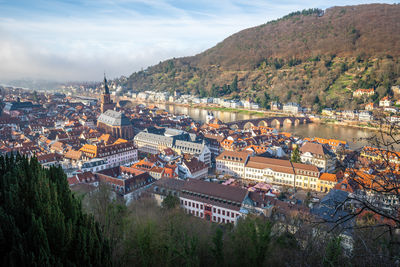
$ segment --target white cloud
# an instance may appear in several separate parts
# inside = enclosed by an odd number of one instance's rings
[[[3,29],[0,35],[0,58],[3,63],[0,67],[0,79],[12,79],[24,77],[39,78],[71,79],[75,80],[84,79],[99,79],[104,69],[109,73],[116,76],[123,74],[127,75],[135,71],[168,58],[173,57],[192,55],[212,46],[219,41],[242,28],[233,18],[217,18],[207,21],[200,21],[189,18],[175,20],[171,19],[158,20],[146,19],[129,21],[117,19],[105,22],[80,20],[67,21],[63,19],[52,21],[35,22],[8,20],[3,20],[0,24],[6,29],[12,29],[12,33]]]

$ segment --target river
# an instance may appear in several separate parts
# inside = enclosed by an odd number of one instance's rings
[[[366,138],[376,134],[376,132],[369,130],[328,124],[312,123],[307,124],[293,125],[287,124],[280,126],[274,126],[280,131],[289,132],[300,137],[311,137],[330,138],[347,141],[350,149],[357,149],[369,144]],[[211,111],[203,109],[171,104],[163,104],[157,103],[156,105],[172,114],[185,114],[197,121],[205,122],[206,118],[208,112],[212,112],[214,116],[224,122],[230,122],[239,120],[243,120],[255,118],[260,118],[260,115],[253,115],[234,112],[218,111]]]

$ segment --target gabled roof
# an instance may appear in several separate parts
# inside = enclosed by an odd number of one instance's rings
[[[244,151],[238,152],[228,151],[224,151],[219,155],[218,155],[216,159],[219,160],[235,161],[237,162],[244,163],[242,164],[246,163],[248,156],[249,158],[249,153],[247,152],[242,152]]]
[[[264,157],[254,156],[256,157],[250,157],[246,165],[246,167],[258,169],[271,169],[276,172],[281,172],[290,174],[294,174],[294,170],[290,161],[286,160],[277,159]]]
[[[71,150],[70,149],[67,153],[66,151],[65,158],[76,160],[82,159],[81,158],[83,154],[81,151]]]
[[[98,121],[99,122],[109,125],[114,126],[126,126],[131,125],[130,119],[126,117],[122,112],[118,112],[113,110],[107,110],[99,116]]]
[[[80,183],[80,182],[76,175],[68,178],[67,179],[69,186],[70,186]]]
[[[97,180],[96,176],[91,172],[85,172],[81,173],[78,173],[76,176],[79,181],[82,182],[88,183],[93,182]]]
[[[322,173],[319,178],[321,180],[332,182],[337,182],[338,180],[336,174],[326,173]]]
[[[97,139],[100,141],[104,141],[105,144],[111,144],[115,142],[117,140],[109,134],[103,134]]]
[[[161,178],[154,183],[153,187],[155,186],[164,187],[166,188],[180,191],[185,183],[185,181],[177,179],[163,178]]]
[[[331,153],[330,152],[323,144],[317,143],[307,142],[303,144],[304,145],[300,148],[300,152],[303,153],[310,152],[310,153],[322,156],[324,156]]]
[[[225,200],[229,200],[235,202],[241,203],[244,199],[247,194],[247,190],[239,187],[229,186],[225,185],[193,179],[186,181],[181,191],[186,191],[198,193],[206,195],[211,196]]]
[[[192,174],[199,171],[204,169],[208,169],[208,166],[203,162],[198,160],[198,159],[194,157],[190,159],[192,160],[188,160],[184,159],[183,162],[183,163],[188,169]]]
[[[51,162],[58,161],[63,157],[61,156],[56,153],[51,153],[49,154],[44,154],[37,157],[38,162],[41,163],[46,163]]]

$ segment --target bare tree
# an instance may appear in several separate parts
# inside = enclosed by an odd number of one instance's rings
[[[400,251],[400,152],[396,152],[400,147],[400,123],[393,119],[397,117],[379,115],[379,124],[375,125],[378,129],[372,136],[357,141],[363,141],[367,140],[369,145],[362,148],[342,162],[342,166],[344,173],[344,179],[338,184],[338,188],[348,193],[344,200],[336,203],[333,214],[328,218],[325,218],[324,222],[328,222],[332,224],[331,231],[338,228],[345,230],[350,230],[357,234],[364,233],[357,238],[360,243],[356,245],[364,244],[367,248],[367,240],[383,240],[387,241],[387,247],[388,257],[394,260],[399,259]],[[365,239],[365,233],[366,229],[370,234]],[[380,254],[381,258],[386,255]],[[372,246],[367,249],[372,250]]]

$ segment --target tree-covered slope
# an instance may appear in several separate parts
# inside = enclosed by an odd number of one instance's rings
[[[61,168],[43,169],[36,159],[29,160],[19,156],[14,157],[0,157],[0,245],[2,253],[2,266],[111,266],[111,252],[107,241],[103,239],[98,225],[92,217],[87,215],[82,212],[80,201],[74,197],[68,186],[66,178]]]
[[[310,106],[316,105],[321,106],[341,107],[350,105],[357,106],[364,102],[377,99],[352,99],[352,92],[359,88],[379,88],[378,97],[389,94],[391,85],[399,84],[400,66],[400,5],[372,4],[330,8],[325,11],[315,9],[292,13],[280,19],[236,33],[215,46],[195,56],[168,60],[131,75],[127,84],[129,88],[136,91],[147,90],[178,90],[212,96],[251,97],[264,104],[270,99],[278,99],[282,101],[300,101],[303,105]],[[237,88],[230,88],[237,76]]]

